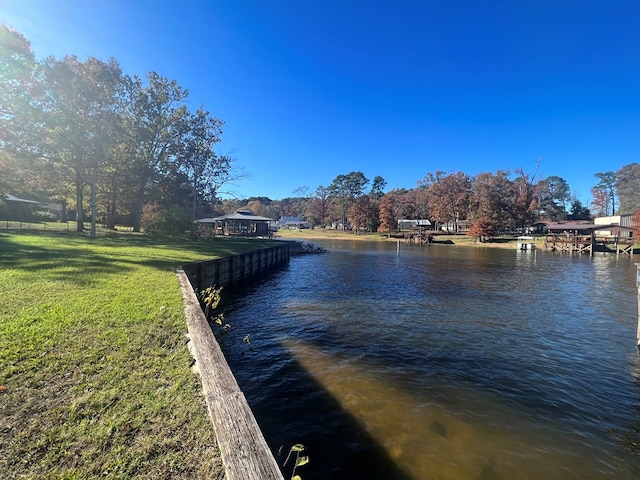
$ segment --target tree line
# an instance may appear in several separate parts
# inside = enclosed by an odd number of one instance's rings
[[[82,61],[70,54],[61,59],[51,57],[37,62],[26,38],[18,32],[0,23],[0,189],[6,192],[38,194],[39,199],[62,203],[64,213],[73,209],[79,231],[83,230],[85,217],[92,218],[92,234],[97,219],[113,229],[117,223],[127,223],[139,232],[145,221],[151,229],[158,223],[182,228],[198,216],[211,213],[210,205],[216,200],[220,187],[233,179],[232,158],[214,151],[221,138],[223,122],[201,106],[194,111],[188,107],[188,91],[177,83],[151,71],[144,78],[124,73],[116,60],[102,61],[92,57]]]
[[[266,217],[298,216],[316,225],[357,230],[390,232],[396,229],[398,219],[428,219],[457,231],[463,221],[482,237],[503,230],[515,230],[538,220],[577,220],[617,213],[633,213],[640,205],[640,163],[629,164],[616,171],[597,172],[590,205],[582,205],[563,178],[555,176],[540,179],[522,169],[480,173],[476,175],[436,171],[417,181],[415,188],[401,188],[385,192],[386,182],[380,175],[370,180],[361,171],[337,175],[328,186],[318,186],[312,193],[308,187],[299,187],[291,197],[273,201],[265,196],[240,200],[219,198],[222,187],[241,176],[234,173],[232,158],[214,151],[221,139],[223,121],[210,114],[202,105],[194,111],[188,107],[188,90],[153,71],[143,78],[124,73],[116,60],[102,61],[93,57],[82,61],[73,55],[36,61],[28,40],[20,33],[0,23],[0,189],[17,194],[36,194],[39,200],[58,202],[74,214],[79,232],[84,229],[85,218],[92,219],[92,234],[97,220],[111,228],[122,223],[133,226],[134,231],[177,233],[190,229],[195,218],[224,214],[244,207]]]
[[[297,188],[295,196],[279,200],[272,200],[266,197],[254,197],[243,200],[224,200],[223,205],[226,211],[247,208],[257,214],[273,218],[285,216],[298,216],[315,225],[366,232],[392,232],[398,230],[398,219],[427,219],[436,224],[446,225],[450,231],[459,231],[463,222],[474,235],[481,239],[503,231],[517,231],[537,221],[589,220],[595,216],[605,216],[620,213],[635,213],[640,207],[640,164],[634,163],[622,167],[616,172],[594,173],[597,182],[592,189],[593,200],[590,207],[586,206],[573,194],[567,181],[559,176],[551,176],[538,180],[531,174],[519,169],[512,175],[509,171],[485,172],[472,176],[462,172],[450,173],[439,171],[428,173],[412,189],[398,188],[385,193],[386,181],[379,175],[371,181],[360,171],[339,175],[327,186],[320,186],[310,195],[308,187]]]

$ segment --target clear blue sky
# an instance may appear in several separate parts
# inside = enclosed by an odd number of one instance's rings
[[[370,179],[379,174],[388,181],[387,190],[400,187],[411,188],[430,171],[477,173],[501,169],[533,172],[540,157],[539,177],[561,175],[584,203],[590,201],[590,188],[597,182],[593,174],[640,161],[640,0],[561,0],[421,1],[327,0],[151,0],[0,0],[0,20],[25,34],[38,58],[71,54],[118,60],[126,73],[143,75],[153,70],[188,89],[194,110],[200,103],[226,123],[219,152],[232,155],[247,177],[232,188],[239,197],[266,196],[276,199],[292,196],[296,188],[326,186],[338,175],[360,170]]]

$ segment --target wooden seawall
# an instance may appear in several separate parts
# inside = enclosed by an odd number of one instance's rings
[[[290,246],[288,242],[283,242],[275,246],[241,254],[204,261],[190,263],[182,266],[194,289],[199,290],[206,288],[212,285],[219,287],[227,287],[253,278],[266,273],[287,264],[290,258]]]
[[[215,338],[194,291],[211,285],[228,286],[267,272],[289,262],[289,245],[278,246],[234,256],[189,264],[177,269],[177,276],[180,283],[192,350],[202,382],[208,411],[216,433],[227,480],[285,480],[248,404]]]

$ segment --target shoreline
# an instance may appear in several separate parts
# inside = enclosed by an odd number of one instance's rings
[[[303,229],[299,230],[280,230],[274,235],[274,239],[320,240],[342,240],[382,242],[404,242],[404,239],[391,237],[386,234],[377,233],[355,234],[349,231],[340,231],[327,229],[323,231],[319,229]],[[442,244],[445,242],[450,245],[459,246],[485,248],[500,248],[515,249],[517,242],[516,237],[498,237],[492,241],[486,242],[480,242],[476,239],[465,235],[454,235],[438,234],[435,244]],[[542,248],[539,244],[537,248]]]

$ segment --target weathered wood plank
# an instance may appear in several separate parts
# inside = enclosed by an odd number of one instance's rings
[[[196,364],[200,373],[208,409],[214,427],[222,458],[228,480],[283,480],[283,477],[249,406],[232,373],[201,308],[185,272],[180,267],[176,272],[180,283],[190,338],[192,343]]]

